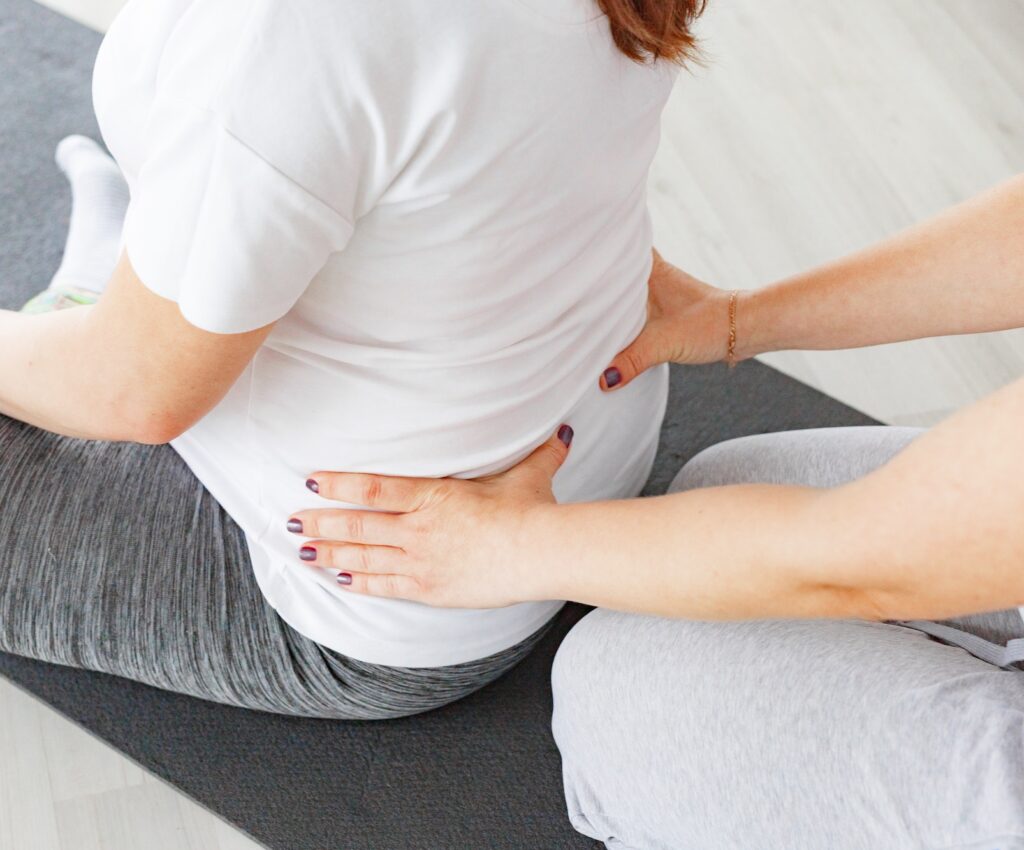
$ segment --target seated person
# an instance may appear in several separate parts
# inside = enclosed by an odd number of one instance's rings
[[[412,714],[453,701],[494,679],[527,654],[563,603],[543,599],[496,610],[442,610],[417,603],[352,596],[312,564],[290,515],[325,503],[305,482],[319,468],[426,476],[478,476],[507,469],[570,418],[586,431],[559,483],[559,497],[572,500],[636,496],[649,474],[666,400],[666,371],[654,370],[617,397],[603,395],[594,382],[603,364],[643,328],[652,241],[645,186],[659,134],[659,120],[701,3],[679,0],[641,14],[629,4],[567,0],[498,0],[489,3],[325,0],[294,4],[159,0],[129,3],[112,26],[97,60],[93,92],[101,129],[131,191],[124,223],[84,206],[74,212],[79,227],[110,226],[85,247],[124,246],[115,270],[92,267],[95,289],[111,281],[96,305],[46,313],[41,308],[88,300],[72,254],[66,257],[60,286],[32,305],[35,315],[0,312],[0,518],[0,650],[103,671],[234,705],[317,717],[382,718]],[[61,156],[68,172],[102,185],[112,168],[78,139]]]

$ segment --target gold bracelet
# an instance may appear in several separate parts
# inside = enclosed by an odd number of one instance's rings
[[[729,328],[726,361],[730,370],[737,365],[736,356],[737,330],[736,320],[737,306],[739,291],[735,290],[731,292],[729,300]]]

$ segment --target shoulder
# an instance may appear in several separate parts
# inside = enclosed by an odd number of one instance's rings
[[[365,2],[320,0],[193,0],[163,47],[156,87],[157,104],[186,106],[206,114],[215,125],[296,182],[332,203],[358,206],[359,175],[369,170],[365,161],[373,146],[375,100],[374,77],[386,21],[373,13],[374,8],[392,8],[392,0]]]
[[[269,95],[282,96],[304,85],[321,86],[347,61],[360,41],[352,24],[367,16],[350,14],[360,4],[346,3],[332,4],[323,0],[254,0],[242,4],[234,0],[194,0],[180,15],[162,47],[157,82],[163,91],[171,90],[194,105],[216,111],[231,107],[235,101]]]
[[[251,0],[242,4],[236,0],[193,0],[179,18],[165,45],[160,64],[160,80],[174,83],[196,101],[215,108],[250,91],[261,93],[299,94],[301,86],[311,95],[340,79],[350,78],[362,67],[385,55],[395,59],[410,51],[401,33],[417,6],[398,0]]]

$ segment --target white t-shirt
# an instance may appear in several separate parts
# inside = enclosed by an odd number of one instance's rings
[[[246,533],[262,593],[288,624],[315,641],[362,661],[401,666],[441,666],[485,657],[527,637],[556,612],[561,602],[521,604],[497,610],[450,610],[352,595],[335,586],[335,576],[298,560],[301,539],[285,531],[286,518],[299,509],[336,506],[304,488],[309,473],[325,469],[425,476],[476,476],[509,467],[568,421],[578,434],[569,460],[555,480],[562,501],[636,496],[649,472],[666,401],[666,370],[658,368],[616,394],[599,392],[599,374],[643,326],[652,237],[645,196],[648,169],[659,139],[659,118],[676,74],[670,65],[639,66],[615,50],[606,21],[591,0],[131,0],[110,29],[97,61],[93,95],[104,138],[128,178],[132,195],[124,233],[127,253],[145,286],[178,304],[186,320],[211,332],[243,332],[278,320],[275,329],[223,401],[173,446]]]

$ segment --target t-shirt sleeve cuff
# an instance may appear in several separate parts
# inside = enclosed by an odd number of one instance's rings
[[[286,315],[333,254],[345,247],[354,229],[349,221],[221,128],[193,120],[188,131],[172,141],[175,147],[143,164],[126,217],[123,242],[134,271],[148,290],[177,303],[184,318],[197,327],[215,333],[241,333],[268,325]]]

